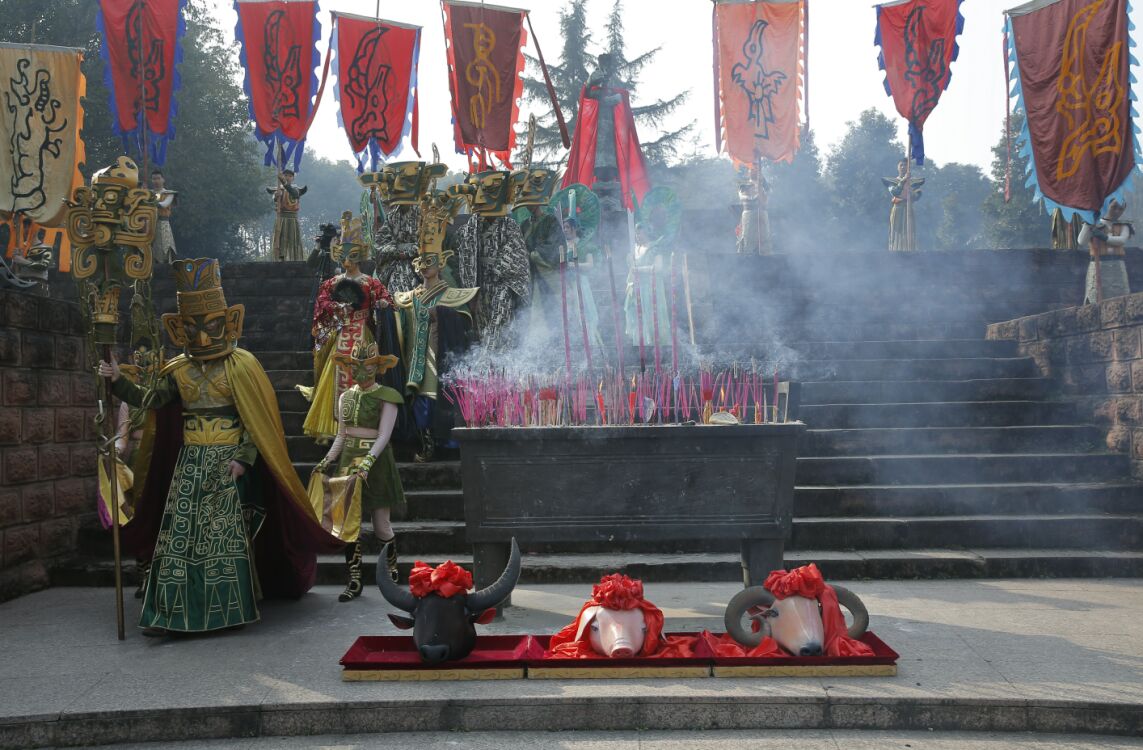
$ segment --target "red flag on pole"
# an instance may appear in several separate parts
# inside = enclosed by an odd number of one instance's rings
[[[523,91],[524,46],[527,37],[523,25],[525,10],[451,0],[442,0],[454,123],[454,137],[457,151],[471,156],[483,152],[493,155],[506,166],[510,166],[511,152],[515,145],[514,125],[519,117],[519,101]]]

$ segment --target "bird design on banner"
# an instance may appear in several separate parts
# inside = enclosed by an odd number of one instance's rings
[[[125,34],[132,75],[135,80],[142,81],[143,95],[144,100],[142,105],[147,111],[158,112],[160,100],[160,84],[166,78],[164,40],[158,37],[145,40],[145,3],[141,0],[137,0],[132,6],[127,16]],[[137,105],[135,111],[140,112]]]
[[[285,11],[275,10],[267,18],[264,29],[264,63],[267,81],[272,85],[274,93],[274,102],[273,111],[275,118],[288,117],[296,118],[300,116],[300,106],[298,94],[298,86],[302,80],[301,59],[301,45],[285,43],[285,50],[280,48],[280,41],[283,36],[288,40],[291,35],[282,33],[282,24],[290,24]]]
[[[749,103],[749,119],[757,125],[756,137],[769,138],[769,125],[775,122],[772,100],[788,77],[783,71],[767,71],[763,66],[764,46],[764,34],[768,25],[767,21],[759,19],[753,23],[742,48],[746,60],[734,65],[731,71],[732,80],[746,93]]]
[[[361,108],[361,114],[349,124],[352,137],[356,142],[363,142],[372,137],[385,142],[389,137],[389,125],[386,111],[389,105],[388,88],[392,67],[384,62],[385,56],[379,54],[383,49],[383,36],[391,29],[379,25],[362,37],[354,53],[348,77],[343,90],[357,108],[357,100],[365,101],[368,105]]]
[[[1070,177],[1077,172],[1084,157],[1089,154],[1094,157],[1104,153],[1120,153],[1123,147],[1119,114],[1125,92],[1119,76],[1122,42],[1112,43],[1103,60],[1100,71],[1094,82],[1088,84],[1084,67],[1087,31],[1094,17],[1107,0],[1097,0],[1081,9],[1071,20],[1066,33],[1061,71],[1056,86],[1059,95],[1056,104],[1056,110],[1066,120],[1069,131],[1063,143],[1056,169],[1058,180]]]
[[[923,57],[921,51],[925,42],[920,38],[924,23],[925,5],[919,5],[908,14],[904,30],[904,55],[906,66],[903,76],[915,88],[910,110],[910,122],[919,127],[936,106],[946,81],[947,69],[945,58],[945,39],[936,39],[928,46],[927,57]]]

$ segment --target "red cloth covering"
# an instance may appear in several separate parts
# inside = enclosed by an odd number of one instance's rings
[[[738,643],[727,633],[722,633],[717,636],[709,631],[705,630],[698,636],[710,649],[716,657],[733,657],[776,658],[791,656],[779,646],[775,640],[766,636],[758,645],[751,649],[747,649]]]
[[[644,195],[650,190],[650,182],[645,161],[637,135],[628,92],[622,89],[612,89],[607,92],[621,95],[621,101],[615,105],[615,144],[623,204],[629,210],[634,210],[635,206],[632,202],[632,192],[637,203],[642,203]],[[586,85],[581,91],[579,102],[579,118],[575,128],[572,146],[562,184],[564,189],[578,182],[592,188],[596,181],[594,172],[599,103],[597,99],[587,97],[588,89]]]
[[[817,599],[820,603],[825,637],[824,655],[829,657],[868,656],[873,655],[873,649],[866,644],[849,637],[844,617],[841,611],[835,590],[825,582],[820,571],[814,563],[790,571],[776,570],[771,572],[764,583],[764,587],[778,599],[794,596]]]
[[[662,611],[643,597],[642,581],[617,573],[605,576],[593,588],[591,598],[585,602],[575,620],[552,637],[545,658],[609,658],[595,652],[590,643],[590,630],[584,626],[581,633],[581,620],[590,608],[601,606],[608,609],[627,610],[638,608],[642,610],[647,628],[643,645],[636,657],[673,658],[688,658],[693,656],[697,638],[680,636],[664,638],[662,632],[664,617]]]
[[[472,574],[449,560],[434,568],[421,561],[416,561],[409,578],[409,585],[411,593],[419,599],[433,592],[445,598],[464,593],[473,587]]]
[[[314,307],[312,333],[315,339],[315,348],[320,349],[328,339],[331,334],[344,324],[343,307],[332,299],[332,294],[338,282],[344,278],[339,275],[322,282]],[[361,309],[378,308],[384,300],[391,307],[393,303],[392,296],[384,285],[377,279],[367,276],[356,281],[362,288],[365,298]]]

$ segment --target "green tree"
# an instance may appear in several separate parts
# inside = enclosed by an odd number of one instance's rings
[[[934,249],[949,251],[977,249],[987,246],[983,233],[982,205],[990,193],[992,184],[975,165],[948,163],[934,171],[932,179],[935,199],[932,203],[940,206],[939,217],[935,220]]]
[[[847,123],[848,129],[842,139],[830,152],[826,162],[825,177],[831,199],[825,208],[843,228],[847,248],[853,250],[884,250],[887,246],[889,197],[880,180],[897,175],[897,164],[904,154],[904,149],[897,137],[895,123],[877,110],[871,108],[861,113],[857,121]]]
[[[606,43],[601,52],[608,52],[616,59],[619,85],[631,92],[632,113],[642,132],[641,144],[645,155],[652,164],[662,164],[675,154],[693,128],[693,122],[675,130],[663,131],[666,122],[685,102],[689,95],[689,90],[669,98],[647,103],[637,103],[638,77],[662,49],[657,47],[631,58],[627,57],[623,32],[621,0],[617,0],[612,8],[606,28]],[[578,102],[581,89],[595,68],[596,55],[592,53],[592,36],[586,22],[586,0],[572,0],[559,15],[562,41],[560,60],[556,62],[546,59],[557,99],[567,123],[569,135],[574,133],[578,115]],[[564,155],[554,112],[550,111],[550,99],[542,75],[524,77],[525,97],[537,107],[536,161],[563,162]],[[532,68],[538,73],[538,59],[528,56]],[[646,138],[653,131],[659,136],[651,141]]]
[[[268,204],[260,193],[263,182],[257,145],[252,137],[245,97],[239,84],[239,67],[229,35],[214,25],[209,5],[201,0],[191,0],[186,11],[187,32],[182,43],[184,57],[179,69],[182,87],[177,93],[176,138],[168,146],[164,171],[169,186],[180,193],[172,223],[180,256],[240,259],[250,252],[250,239],[239,228],[268,212]],[[122,142],[113,132],[108,89],[104,84],[104,64],[100,54],[101,36],[96,29],[96,3],[89,0],[0,0],[0,13],[11,36],[24,41],[82,48],[86,57],[82,66],[87,80],[84,135],[86,153],[85,176],[113,162],[125,150]]]
[[[1008,146],[1003,123],[999,142],[993,147],[992,178],[992,189],[983,204],[984,235],[993,248],[1025,248],[1050,247],[1050,218],[1039,203],[1034,201],[1034,189],[1025,186],[1028,159],[1020,153],[1015,141],[1021,130],[1025,119],[1023,111],[1017,110],[1012,114],[1010,136],[1012,144],[1011,155],[1010,199],[1005,201],[1005,187],[1008,164]]]
[[[792,162],[765,162],[763,168],[763,173],[769,183],[768,213],[774,252],[795,254],[822,247],[836,247],[842,235],[834,212],[827,210],[832,197],[822,173],[821,157],[812,129],[803,134],[799,150]]]

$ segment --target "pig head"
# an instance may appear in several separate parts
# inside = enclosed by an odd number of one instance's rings
[[[585,629],[589,629],[589,641],[594,651],[606,657],[621,658],[628,658],[639,655],[643,648],[647,630],[647,626],[643,610],[639,608],[625,610],[611,609],[597,605],[588,608],[582,613],[575,639],[582,640]]]

